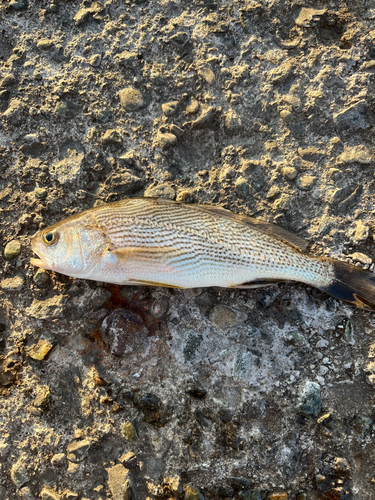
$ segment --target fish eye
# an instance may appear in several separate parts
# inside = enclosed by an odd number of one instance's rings
[[[49,246],[52,246],[56,244],[59,238],[59,236],[57,232],[55,231],[48,231],[44,233],[43,238],[44,243]]]

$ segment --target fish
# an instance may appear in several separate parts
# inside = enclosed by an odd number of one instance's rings
[[[100,205],[69,217],[37,232],[31,239],[31,248],[38,257],[30,259],[32,265],[76,278],[93,280],[121,285],[145,285],[177,288],[226,287],[236,289],[256,288],[286,281],[296,281],[310,285],[340,300],[348,302],[362,309],[375,311],[375,274],[346,262],[326,257],[309,255],[306,251],[309,242],[276,225],[254,218],[234,213],[218,206],[198,204],[185,204],[165,199],[144,197],[126,199],[112,203]]]

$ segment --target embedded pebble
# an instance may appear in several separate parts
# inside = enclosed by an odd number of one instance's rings
[[[301,412],[307,415],[315,414],[319,412],[321,406],[320,387],[317,383],[308,381],[305,385],[296,408]]]
[[[125,422],[121,424],[121,431],[126,440],[132,442],[137,441],[138,438],[137,433],[134,424],[131,422]]]
[[[351,131],[355,131],[369,128],[371,126],[370,115],[370,108],[366,100],[363,99],[356,103],[346,108],[333,116],[334,121],[338,129],[342,130]]]
[[[159,132],[156,137],[155,140],[154,144],[158,147],[164,151],[174,146],[177,142],[177,138],[174,134],[170,133],[161,133]]]
[[[166,184],[160,184],[156,186],[148,188],[145,191],[144,196],[149,197],[158,197],[166,199],[170,199],[172,200],[175,198],[176,194],[174,189],[168,185]]]
[[[140,110],[146,106],[146,102],[141,92],[131,87],[123,89],[119,93],[120,103],[123,109],[128,112]]]
[[[337,159],[337,164],[344,163],[352,163],[369,164],[374,161],[372,156],[369,150],[363,145],[359,145],[351,148],[345,147],[343,152]]]
[[[134,480],[132,472],[121,464],[118,464],[106,469],[108,474],[108,484],[113,500],[130,500],[138,497],[134,496],[137,495],[136,484]]]
[[[286,179],[291,181],[295,179],[297,177],[298,173],[298,171],[293,167],[284,167],[282,170],[282,176]]]
[[[169,102],[162,104],[162,110],[166,117],[167,115],[168,117],[174,115],[176,112],[177,107],[179,103],[178,101],[172,101],[170,102]]]
[[[274,202],[273,207],[276,210],[286,210],[290,207],[291,201],[291,196],[285,193],[282,193],[280,197]]]
[[[50,283],[50,276],[48,271],[40,268],[35,274],[33,278],[34,283],[37,287],[42,288],[47,287]]]
[[[19,256],[21,252],[21,243],[17,240],[11,240],[5,247],[4,252],[4,256],[6,260],[12,260]]]
[[[369,227],[361,221],[357,221],[356,226],[354,237],[355,242],[361,242],[366,240],[369,236]]]
[[[17,462],[12,466],[11,471],[11,478],[13,482],[16,486],[18,488],[20,488],[30,480],[30,478],[27,472],[25,465],[21,462]]]
[[[23,288],[24,284],[24,279],[20,276],[16,276],[14,277],[5,279],[0,282],[0,286],[3,290],[12,292],[16,291],[20,291]]]
[[[246,179],[242,177],[241,177],[236,180],[235,185],[235,189],[239,197],[246,198],[248,197],[250,188],[248,183]]]
[[[104,144],[109,144],[119,146],[123,145],[122,144],[122,138],[120,132],[115,129],[110,129],[105,132],[101,139]]]
[[[307,175],[300,176],[298,180],[297,181],[297,187],[301,190],[305,191],[309,191],[313,186],[316,179],[316,178],[317,177],[306,174]]]

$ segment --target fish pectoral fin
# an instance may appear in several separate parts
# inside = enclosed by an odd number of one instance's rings
[[[165,283],[143,280],[134,280],[130,279],[125,283],[131,285],[150,286],[164,287],[180,289],[184,289],[184,287],[182,287]]]
[[[248,289],[264,287],[274,284],[285,282],[285,280],[279,279],[258,279],[260,280],[255,280],[250,282],[246,282],[241,284],[236,285],[232,285],[231,289],[232,288],[244,289]]]
[[[179,255],[180,251],[178,249],[170,247],[123,247],[125,248],[112,249],[114,250],[109,249],[110,254],[114,256],[121,262],[125,263],[131,261],[140,261],[146,264],[151,262],[156,263],[165,264],[170,261],[172,257]]]

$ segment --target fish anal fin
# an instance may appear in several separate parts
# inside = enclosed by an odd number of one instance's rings
[[[145,280],[134,280],[130,279],[125,283],[131,285],[149,286],[164,287],[180,289],[183,289],[184,287],[163,283]]]
[[[258,279],[260,280],[255,280],[250,282],[246,282],[241,284],[236,285],[232,285],[231,289],[232,288],[244,289],[248,289],[264,287],[274,284],[276,284],[284,282],[286,280],[278,279]]]

